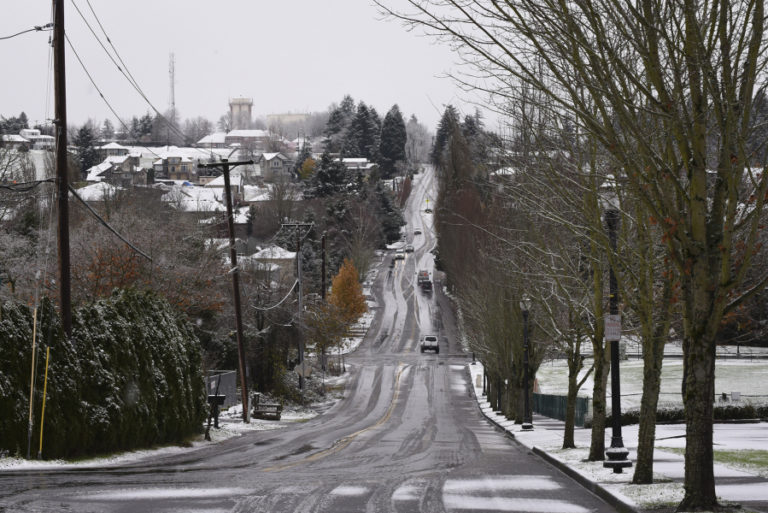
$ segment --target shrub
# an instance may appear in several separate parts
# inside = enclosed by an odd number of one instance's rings
[[[45,348],[51,347],[45,420],[43,456],[47,458],[70,457],[150,446],[161,443],[178,442],[200,429],[207,410],[199,344],[190,326],[176,315],[166,301],[151,293],[125,290],[76,310],[73,316],[73,335],[70,341],[65,338],[50,302],[43,302],[38,318],[39,355],[36,392],[34,400],[36,426],[33,435],[34,453],[39,443],[39,413],[41,404]],[[29,398],[32,315],[28,308],[14,304],[4,304],[0,312],[0,407],[0,449],[21,455],[26,453]]]

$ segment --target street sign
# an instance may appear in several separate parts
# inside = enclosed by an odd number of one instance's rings
[[[618,315],[605,315],[605,340],[609,342],[614,341],[619,341],[621,338],[621,316],[617,314]]]

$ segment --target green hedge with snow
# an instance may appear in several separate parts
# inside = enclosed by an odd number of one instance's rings
[[[63,335],[59,319],[49,301],[44,301],[38,311],[36,383],[33,403],[32,456],[36,456],[39,446],[41,409],[46,347],[50,347],[47,399],[45,409],[42,456],[46,459],[90,455],[181,441],[200,430],[207,411],[199,342],[187,322],[177,315],[166,301],[152,293],[125,290],[117,292],[111,297],[77,309],[73,314],[73,337],[68,341]],[[0,305],[0,450],[13,455],[26,456],[28,440],[32,328],[33,312],[23,304],[7,303]]]

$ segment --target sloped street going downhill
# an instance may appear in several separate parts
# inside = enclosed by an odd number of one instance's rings
[[[417,270],[427,270],[434,276],[431,250],[435,242],[431,215],[424,210],[434,205],[434,176],[431,168],[417,176],[406,211],[406,239],[415,249],[390,267],[391,252],[382,258],[372,290],[378,304],[376,317],[361,346],[346,359],[351,374],[343,398],[325,413],[309,421],[282,430],[253,432],[199,449],[118,466],[72,469],[7,471],[0,474],[0,512],[146,512],[401,512],[492,511],[580,513],[613,511],[612,508],[500,432],[482,416],[475,400],[466,367],[471,360],[458,343],[455,323],[439,282],[433,292],[421,290],[416,284]],[[420,337],[426,334],[438,335],[439,352],[420,352]]]

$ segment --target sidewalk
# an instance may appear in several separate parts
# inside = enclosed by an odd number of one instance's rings
[[[473,387],[480,409],[487,418],[519,442],[554,465],[620,511],[628,513],[663,508],[659,511],[672,511],[683,498],[684,459],[681,451],[685,446],[685,425],[656,425],[656,449],[654,453],[654,469],[655,483],[650,485],[631,485],[634,466],[621,474],[615,474],[609,469],[603,467],[602,462],[587,462],[591,429],[575,428],[576,449],[562,450],[564,422],[534,414],[533,419],[534,431],[522,431],[520,426],[493,411],[482,391],[483,366],[479,363],[468,365]],[[716,491],[721,502],[741,504],[747,511],[768,512],[768,471],[740,470],[715,463]],[[768,449],[768,423],[714,424],[714,443],[716,450]],[[638,425],[621,427],[624,444],[630,452],[629,458],[634,463],[636,456]],[[606,447],[610,446],[611,430],[609,426],[606,430]]]

